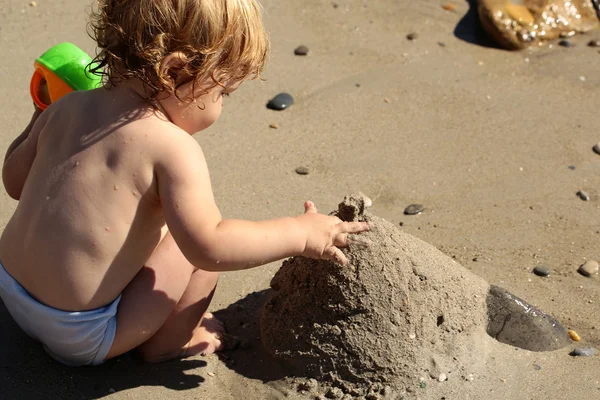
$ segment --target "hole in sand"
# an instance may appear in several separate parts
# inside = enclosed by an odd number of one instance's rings
[[[444,321],[444,317],[443,315],[439,315],[437,318],[437,325],[438,327],[443,324],[445,320]]]

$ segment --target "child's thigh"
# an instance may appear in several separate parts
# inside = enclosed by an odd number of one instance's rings
[[[195,269],[180,251],[171,234],[167,233],[146,264],[124,290],[117,310],[117,327],[115,339],[106,359],[111,358],[131,350],[147,340],[157,332],[175,308],[187,287],[191,276]]]

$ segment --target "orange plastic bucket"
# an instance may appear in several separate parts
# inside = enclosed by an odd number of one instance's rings
[[[72,92],[74,90],[61,79],[42,65],[36,62],[34,64],[35,70],[30,83],[30,90],[31,96],[36,105],[42,110],[46,109],[49,105],[68,93]],[[45,80],[47,87],[50,102],[46,105],[47,99],[41,98],[44,97],[40,92],[41,85],[43,80]]]

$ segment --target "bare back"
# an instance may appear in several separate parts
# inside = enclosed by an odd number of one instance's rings
[[[161,120],[132,93],[115,93],[119,88],[108,91],[103,89],[70,94],[44,112],[46,121],[39,129],[37,152],[14,215],[7,225],[0,240],[0,260],[7,271],[38,300],[54,308],[76,311],[97,308],[115,299],[139,271],[159,243],[164,232],[165,222],[160,208],[153,155],[165,135],[161,130],[170,124]]]

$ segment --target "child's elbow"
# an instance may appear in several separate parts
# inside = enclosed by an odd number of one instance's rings
[[[22,185],[18,185],[9,178],[11,177],[6,176],[7,174],[3,172],[3,182],[6,193],[13,199],[18,201],[20,199],[22,191]]]

